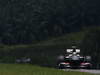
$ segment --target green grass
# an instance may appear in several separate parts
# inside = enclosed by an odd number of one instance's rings
[[[0,75],[95,75],[93,74],[78,72],[73,72],[71,71],[67,72],[60,70],[58,70],[51,68],[52,69],[48,68],[44,68],[36,66],[24,64],[23,65],[19,64],[0,64]]]

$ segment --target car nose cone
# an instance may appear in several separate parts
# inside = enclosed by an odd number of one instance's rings
[[[72,56],[72,60],[79,60],[79,57],[75,56]]]

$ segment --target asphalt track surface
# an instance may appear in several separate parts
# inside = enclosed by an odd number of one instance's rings
[[[81,69],[64,69],[64,71],[72,71],[85,72],[95,74],[100,74],[100,70],[93,70]]]

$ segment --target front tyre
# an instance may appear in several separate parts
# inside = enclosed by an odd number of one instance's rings
[[[59,64],[58,68],[61,69],[65,69],[64,65],[63,64]]]

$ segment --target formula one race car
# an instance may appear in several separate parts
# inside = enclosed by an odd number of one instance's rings
[[[91,61],[91,57],[89,56],[81,56],[80,53],[80,49],[77,49],[76,46],[72,46],[72,48],[70,49],[66,49],[66,53],[67,52],[64,56],[59,56],[58,60],[58,64],[57,64],[59,69],[91,69],[92,67]]]

